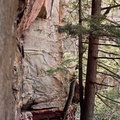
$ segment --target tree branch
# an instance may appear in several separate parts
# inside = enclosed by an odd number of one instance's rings
[[[103,68],[111,73],[117,77],[120,78],[120,76],[117,74],[111,71],[107,68],[99,64],[98,65],[98,66]]]
[[[100,45],[109,46],[116,47],[120,47],[120,45],[116,45],[106,44],[97,44]]]
[[[111,9],[112,8],[108,8],[104,13],[103,16],[106,16],[108,13],[109,15],[109,13]]]
[[[99,74],[101,74],[112,77],[113,79],[120,83],[120,81],[116,78],[119,78],[117,76],[105,73],[101,72],[96,72]]]
[[[112,99],[100,94],[101,93],[96,93],[99,95],[102,97],[103,97],[113,102],[118,103],[120,104],[120,102],[115,100],[112,100]]]
[[[99,61],[99,63],[100,63],[110,69],[110,68],[114,70],[118,70],[119,69],[113,68],[113,67],[108,65],[104,63]]]
[[[117,5],[106,7],[100,9],[102,10],[106,10],[103,15],[104,16],[106,16],[108,13],[109,15],[109,13],[112,8],[119,7],[120,5],[120,4],[118,5]]]
[[[106,54],[110,54],[118,56],[120,56],[120,55],[115,53],[103,51],[104,50],[100,50],[98,51]]]
[[[101,8],[101,10],[103,10],[115,8],[120,6],[120,4],[112,6]]]
[[[113,109],[101,98],[98,94],[97,96],[105,105],[111,109]]]
[[[116,77],[115,76],[104,72],[98,72],[96,73],[101,74],[112,77]]]
[[[95,82],[92,82],[90,83],[102,86],[114,87],[116,86],[114,86],[108,85]]]
[[[71,105],[74,95],[75,87],[76,83],[76,79],[74,74],[73,77],[73,78],[70,85],[70,88],[68,97],[63,111],[63,120],[67,119],[66,118],[67,113],[70,105]]]
[[[115,60],[113,61],[119,66],[120,66],[119,62]]]
[[[120,3],[116,2],[116,0],[112,0],[114,1],[114,3],[118,4]]]
[[[93,57],[96,59],[120,59],[118,56],[118,58],[110,57]]]
[[[99,44],[93,43],[97,45],[98,45],[111,46],[116,47],[120,47],[120,45],[116,45],[106,44]],[[89,42],[82,42],[85,44],[89,44]]]
[[[116,78],[118,77],[114,76],[113,75],[114,80],[115,80],[120,83],[120,81],[117,79]]]
[[[118,24],[118,23],[107,18],[106,19],[106,20],[116,25],[119,25],[117,27],[120,27],[120,24]]]

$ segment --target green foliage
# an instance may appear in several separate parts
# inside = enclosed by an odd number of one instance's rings
[[[78,62],[78,58],[72,56],[72,54],[68,53],[66,53],[62,56],[64,56],[64,58],[62,62],[54,67],[52,67],[46,71],[48,74],[49,75],[54,75],[58,72],[61,71],[63,76],[67,81],[69,77],[72,73],[73,74],[78,75],[78,73],[75,69],[75,67],[76,67]]]
[[[58,26],[58,32],[61,33],[68,33],[66,34],[72,36],[70,37],[75,37],[80,34],[85,35],[92,33],[93,35],[97,35],[101,37],[108,37],[110,40],[110,38],[115,40],[114,41],[118,44],[120,43],[120,27],[119,27],[120,25],[116,25],[118,26],[111,24],[102,24],[102,23],[100,24],[96,23],[93,21],[89,19],[85,19],[85,23],[87,20],[87,23],[88,21],[87,26],[83,26],[78,24],[74,25],[71,23],[69,23],[63,26]],[[90,27],[91,26],[93,27]]]
[[[78,24],[77,25],[73,25],[68,23],[69,24],[67,24],[63,26],[58,26],[58,32],[61,33],[65,33],[63,32],[68,33],[66,34],[74,37],[75,37],[75,36],[80,34],[80,33],[84,34],[88,33],[88,29]]]

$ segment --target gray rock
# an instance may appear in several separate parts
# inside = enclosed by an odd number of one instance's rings
[[[68,86],[65,80],[60,71],[55,74],[55,75],[50,76],[45,72],[49,69],[54,66],[55,66],[61,62],[61,42],[58,40],[56,31],[55,30],[53,23],[50,21],[49,20],[37,19],[31,25],[29,29],[24,32],[25,40],[24,48],[25,52],[25,60],[23,61],[24,69],[24,73],[23,79],[24,77],[23,84],[23,104],[27,104],[27,103],[31,97],[32,98],[34,102],[31,106],[31,108],[36,109],[56,108],[63,109],[68,93]]]

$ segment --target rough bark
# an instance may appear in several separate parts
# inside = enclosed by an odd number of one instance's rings
[[[80,32],[78,37],[79,39],[78,43],[79,47],[78,50],[79,48],[79,89],[80,103],[81,114],[82,116],[83,108],[83,103],[84,105],[83,100],[83,81],[82,76],[83,72],[82,68],[83,68],[82,62],[83,64],[82,60],[83,56],[83,48],[82,39],[82,35]],[[79,25],[82,25],[82,0],[79,0]]]
[[[69,108],[72,103],[73,98],[75,93],[76,79],[75,75],[74,74],[70,85],[70,87],[69,94],[64,108],[63,113],[63,120],[65,120],[68,113]]]
[[[94,105],[95,103],[94,104],[95,97],[95,93],[96,91],[94,82],[96,82],[96,78],[97,66],[97,59],[94,58],[98,56],[98,45],[97,45],[99,42],[99,36],[94,35],[96,34],[90,33],[89,40],[88,58],[87,69],[86,81],[85,92],[84,109],[82,115],[82,120],[93,120]],[[96,25],[97,24],[100,22],[100,18],[101,4],[101,0],[92,0],[92,21],[94,21]],[[96,30],[96,31],[98,30],[94,27],[96,26],[91,25],[91,29]]]
[[[17,10],[17,0],[10,0],[12,1],[6,0],[1,0],[0,3],[0,92],[1,90],[0,97],[0,119],[3,120],[15,120],[15,103],[16,105],[13,95],[12,87],[13,79],[13,72],[12,74],[13,67],[13,63],[16,49],[15,51],[15,48],[16,44],[15,37],[14,26],[15,18]]]

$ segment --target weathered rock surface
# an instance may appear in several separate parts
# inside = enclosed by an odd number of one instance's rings
[[[57,24],[59,20],[58,21],[59,15],[58,16],[59,4],[59,0],[55,0],[53,5],[51,0],[42,0],[46,1],[47,10],[47,19],[41,19],[38,17],[34,22],[30,22],[30,26],[26,31],[20,31],[20,37],[23,32],[23,35],[21,39],[18,38],[16,42],[14,26],[15,15],[17,11],[17,1],[13,0],[10,1],[4,0],[1,1],[0,16],[0,56],[0,92],[1,90],[0,97],[1,102],[0,105],[0,120],[20,120],[20,110],[22,106],[23,111],[21,114],[21,119],[28,118],[30,114],[32,118],[32,112],[33,114],[33,118],[38,119],[34,114],[41,116],[44,110],[43,117],[47,117],[44,115],[47,114],[52,117],[56,117],[60,118],[64,106],[68,95],[68,85],[63,76],[62,75],[61,71],[59,71],[53,75],[49,75],[45,72],[52,67],[55,66],[61,62],[61,57],[62,52],[61,47],[61,41],[58,40],[58,35],[54,26],[53,22]],[[25,9],[26,1],[19,0],[21,1],[23,6],[23,11],[20,13],[23,13]],[[35,1],[31,0],[31,5]],[[51,8],[53,13],[51,18]],[[23,42],[24,44],[24,53],[23,50]],[[40,111],[37,114],[36,111]],[[28,111],[32,109],[29,113]],[[30,10],[32,9],[27,9]],[[26,29],[21,29],[24,30]]]
[[[14,24],[17,8],[17,0],[1,0],[0,3],[0,38],[0,102],[0,119],[3,120],[15,120],[15,99],[14,99],[12,87],[13,83],[13,64],[16,48],[16,43],[14,31]]]
[[[23,96],[22,94],[23,100],[23,104],[31,104],[30,108],[35,109],[43,109],[54,108],[63,109],[66,99],[68,91],[68,89],[67,84],[62,76],[63,75],[59,72],[55,75],[49,76],[46,72],[47,70],[61,62],[61,44],[58,39],[57,36],[54,26],[51,21],[43,19],[38,19],[34,21],[28,30],[24,33],[25,41],[24,48],[25,54],[25,58],[23,62],[24,66],[24,70],[23,91]],[[31,102],[28,101],[32,100],[31,101]]]

